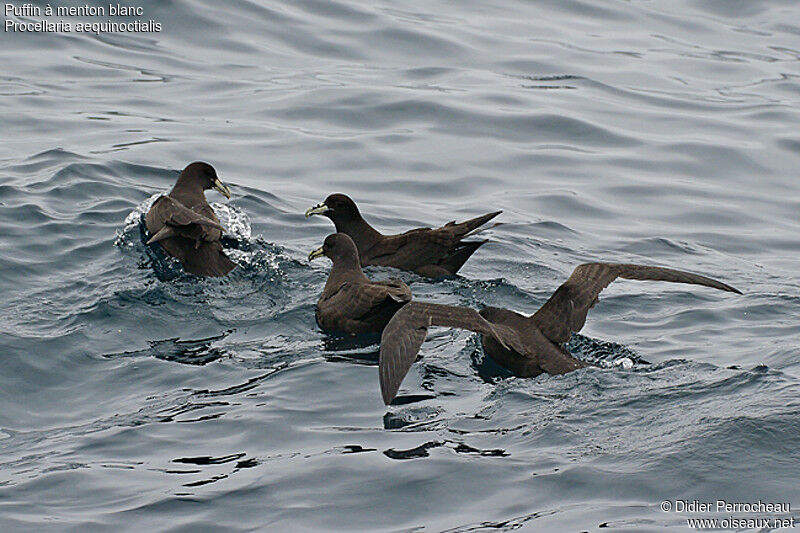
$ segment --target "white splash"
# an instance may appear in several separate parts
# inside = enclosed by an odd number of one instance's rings
[[[634,361],[627,357],[625,357],[613,362],[615,366],[619,366],[626,370],[632,368],[634,365]]]
[[[225,230],[226,235],[235,239],[245,241],[250,240],[252,232],[249,218],[244,211],[231,204],[222,204],[215,202],[210,204]]]
[[[142,216],[147,212],[158,197],[162,196],[163,193],[156,193],[135,207],[126,217],[122,229],[117,230],[117,238],[114,243],[115,246],[134,246],[139,239],[127,237],[134,235],[133,230],[137,230]]]

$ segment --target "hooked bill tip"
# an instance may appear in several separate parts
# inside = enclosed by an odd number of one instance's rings
[[[323,249],[321,247],[310,252],[308,256],[308,261],[311,261],[315,259],[324,255]]]

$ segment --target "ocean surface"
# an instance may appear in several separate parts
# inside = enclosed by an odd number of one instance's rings
[[[800,309],[800,7],[796,0],[357,1],[139,0],[141,18],[83,17],[74,21],[155,20],[160,33],[0,33],[0,531],[601,531],[691,531],[687,517],[773,518],[779,514],[676,512],[675,501],[786,502],[800,528]],[[394,405],[380,401],[375,342],[325,335],[314,322],[314,308],[331,263],[305,259],[334,228],[328,220],[302,213],[334,191],[350,194],[371,224],[388,234],[504,210],[483,245],[455,278],[433,281],[383,267],[367,269],[373,279],[402,278],[420,300],[476,307],[491,305],[533,313],[581,262],[600,260],[670,266],[715,277],[744,291],[742,296],[692,286],[619,280],[607,289],[568,348],[599,366],[556,377],[514,378],[484,356],[476,334],[433,328]],[[141,215],[153,199],[171,188],[180,169],[196,159],[210,162],[233,191],[232,200],[208,193],[229,233],[224,246],[240,266],[223,279],[189,277],[142,243]],[[6,21],[31,22],[47,17],[6,15]]]

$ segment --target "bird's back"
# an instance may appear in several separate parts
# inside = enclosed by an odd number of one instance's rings
[[[401,234],[383,236],[372,246],[364,250],[360,250],[362,266],[370,265],[387,266],[415,272],[423,276],[436,277],[456,274],[466,261],[485,241],[461,241],[473,231],[501,213],[495,212],[460,223],[450,222],[439,228],[417,228]]]
[[[237,265],[225,255],[220,242],[222,232],[216,228],[194,224],[189,224],[184,226],[170,226],[176,230],[177,235],[162,239],[157,242],[167,254],[181,261],[185,271],[192,274],[202,276],[224,276]],[[162,201],[165,197],[158,198],[145,217],[145,224],[150,235],[154,235],[163,229],[172,216],[173,204],[168,201]],[[213,221],[219,223],[219,221],[210,205],[203,201],[191,206],[183,205],[196,213]],[[173,197],[172,200],[180,201]]]
[[[498,324],[512,329],[519,337],[521,343],[525,349],[525,353],[521,353],[503,346],[491,336],[483,335],[481,340],[484,350],[499,364],[508,369],[515,375],[519,377],[533,377],[545,372],[552,374],[560,374],[590,365],[575,358],[562,347],[549,340],[536,326],[530,318],[514,311],[499,308],[489,307],[481,310],[480,314],[493,324]]]
[[[364,333],[380,333],[397,310],[411,299],[410,289],[404,283],[394,280],[379,282],[372,282],[365,278],[363,279],[341,280],[332,284],[327,284],[317,304],[316,313],[317,322],[325,330],[357,334]]]

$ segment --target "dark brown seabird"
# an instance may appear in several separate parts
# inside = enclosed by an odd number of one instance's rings
[[[424,340],[429,326],[442,326],[466,329],[482,333],[482,343],[485,353],[517,376],[530,377],[543,373],[562,374],[590,365],[572,356],[564,347],[573,332],[580,331],[585,322],[588,311],[597,303],[600,292],[617,278],[662,281],[702,285],[725,291],[741,294],[738,289],[704,276],[666,268],[628,264],[590,263],[578,266],[566,282],[561,285],[544,305],[530,317],[509,310],[491,307],[477,311],[430,304],[420,305],[413,302],[405,306],[394,315],[382,333],[379,363],[380,385],[384,402],[388,405],[395,397],[402,381],[413,363]]]
[[[495,334],[503,339],[493,326],[479,316],[477,312],[471,309],[412,301],[412,294],[408,286],[400,280],[372,281],[361,270],[358,254],[355,244],[347,234],[339,233],[327,236],[322,247],[309,253],[309,260],[324,256],[332,260],[333,266],[316,308],[316,320],[324,330],[352,334],[381,333],[399,309],[409,306],[436,318],[435,325],[462,327],[481,333]]]
[[[311,252],[308,256],[309,260],[324,256],[328,257],[333,263],[328,279],[316,307],[316,318],[319,325],[325,330],[350,334],[381,333],[391,318],[402,306],[411,301],[412,295],[408,286],[400,280],[391,280],[374,282],[365,276],[361,268],[355,243],[347,234],[337,233],[327,236],[322,247]]]
[[[501,213],[497,211],[460,223],[452,221],[439,228],[419,228],[395,235],[383,235],[364,220],[353,200],[343,194],[332,194],[322,203],[305,211],[306,218],[315,215],[322,215],[331,219],[335,225],[337,232],[347,234],[354,241],[358,251],[361,266],[375,265],[392,267],[413,272],[423,276],[436,277],[455,275],[467,260],[487,240],[471,241],[461,240],[474,234],[475,230]]]
[[[220,240],[224,229],[206,199],[204,191],[214,188],[229,199],[231,195],[229,188],[217,177],[215,169],[209,164],[202,162],[195,162],[188,165],[181,173],[175,185],[168,195],[159,197],[153,204],[145,218],[146,227],[152,237],[147,241],[147,245],[158,242],[167,254],[180,260],[185,271],[198,276],[224,276],[236,266],[223,252]]]

